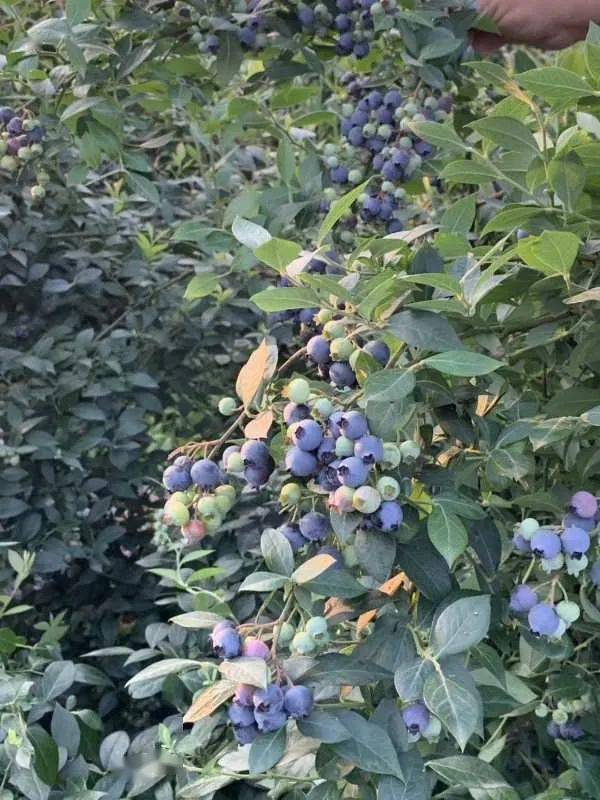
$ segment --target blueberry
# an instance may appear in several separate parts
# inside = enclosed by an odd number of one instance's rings
[[[251,658],[259,658],[268,661],[270,657],[270,651],[267,645],[261,640],[254,638],[249,638],[244,641],[242,651],[242,655]]]
[[[547,723],[546,730],[547,734],[553,739],[557,739],[561,738],[560,727],[557,723],[551,720]]]
[[[290,718],[297,719],[304,719],[310,715],[314,706],[314,699],[312,690],[304,686],[293,686],[285,691],[284,708]]]
[[[174,463],[164,470],[162,478],[165,487],[169,492],[186,491],[192,484],[192,479],[190,473],[190,467],[186,465],[185,467],[179,467]]]
[[[356,385],[356,375],[348,363],[343,361],[336,361],[330,366],[328,374],[329,378],[333,384],[339,388],[350,388]]]
[[[522,229],[518,229],[516,235],[518,240],[520,241],[525,239],[529,237],[530,235],[528,232]]]
[[[285,422],[288,426],[306,419],[310,417],[310,408],[305,404],[299,404],[290,402],[284,407],[283,416]]]
[[[6,125],[15,115],[14,111],[8,107],[0,107],[0,125]]]
[[[334,23],[336,28],[340,33],[344,33],[350,31],[352,26],[352,22],[350,17],[346,14],[338,14],[335,18]]]
[[[14,115],[7,124],[6,127],[7,132],[12,136],[16,136],[20,135],[23,131],[23,124],[22,119]]]
[[[410,154],[406,150],[401,148],[397,148],[392,152],[391,157],[392,163],[397,167],[403,170],[407,168],[410,162]]]
[[[354,455],[360,458],[366,464],[373,464],[382,462],[384,456],[383,443],[381,439],[372,435],[366,435],[355,441]]]
[[[553,606],[546,603],[538,603],[528,612],[528,620],[531,631],[536,635],[545,636],[552,636],[559,629],[560,619]]]
[[[377,361],[382,366],[386,366],[387,363],[390,357],[390,350],[386,343],[380,340],[367,343],[363,349]]]
[[[340,485],[337,473],[337,469],[334,465],[337,463],[335,461],[330,464],[323,467],[319,472],[316,479],[317,484],[326,491],[331,492],[335,491]]]
[[[306,541],[302,535],[297,524],[286,523],[278,528],[279,532],[284,536],[289,543],[294,553],[301,549],[306,543]]]
[[[394,219],[388,223],[386,227],[387,233],[396,233],[400,232],[404,230],[404,226],[400,220]]]
[[[342,485],[354,488],[362,485],[367,481],[369,473],[369,466],[356,456],[352,456],[341,461],[337,469],[338,477]]]
[[[576,741],[584,737],[584,732],[580,724],[576,722],[568,722],[560,725],[560,738],[567,740]]]
[[[356,411],[345,412],[341,415],[339,425],[344,435],[349,439],[356,440],[366,436],[369,432],[368,422],[365,416],[361,413]]]
[[[265,689],[256,689],[253,696],[253,702],[255,710],[259,712],[275,712],[280,711],[283,707],[284,694],[281,688],[275,684],[271,684]]]
[[[401,106],[403,99],[401,93],[395,89],[387,91],[383,98],[383,102],[386,107],[394,110],[400,106]]]
[[[344,12],[351,12],[354,8],[354,4],[353,0],[336,0],[336,6],[339,11]]]
[[[340,425],[342,417],[344,416],[344,412],[340,411],[334,411],[329,417],[327,421],[327,427],[332,436],[336,438],[341,435],[341,429]]]
[[[549,560],[558,556],[561,551],[561,541],[559,537],[555,532],[549,530],[541,529],[534,534],[531,540],[531,550],[538,557]]]
[[[318,364],[327,362],[330,358],[330,343],[325,337],[318,335],[310,339],[307,344],[307,353],[311,360]]]
[[[378,109],[376,116],[378,123],[392,125],[394,121],[394,112],[387,108],[382,107]]]
[[[561,538],[563,551],[572,558],[579,559],[588,551],[591,545],[590,536],[586,531],[576,527],[568,527],[563,533]]]
[[[240,451],[241,457],[245,466],[264,466],[270,463],[271,458],[269,450],[265,443],[257,440],[249,440],[245,442]]]
[[[368,95],[366,99],[368,105],[370,109],[374,110],[380,107],[384,101],[384,97],[382,93],[378,90],[372,90]]]
[[[369,54],[370,50],[370,44],[366,41],[361,41],[354,44],[353,50],[353,54],[359,59],[365,58]]]
[[[318,469],[318,462],[315,456],[311,453],[302,450],[295,446],[287,450],[285,458],[286,469],[293,475],[297,477],[308,477],[314,475]]]
[[[322,440],[317,452],[317,456],[318,460],[321,465],[330,465],[336,458],[336,440],[331,435],[326,435]]]
[[[264,712],[256,711],[254,715],[259,732],[260,731],[264,733],[272,733],[282,728],[286,724],[287,716],[284,711],[276,711]]]
[[[44,128],[40,126],[37,126],[27,133],[27,144],[37,144],[42,142],[45,136],[45,132]]]
[[[256,43],[256,31],[249,27],[243,27],[238,32],[238,38],[240,42],[244,47],[249,48],[253,48]]]
[[[190,474],[192,482],[204,490],[211,490],[223,482],[223,476],[217,464],[209,459],[201,459],[191,466]]]
[[[518,533],[513,536],[512,543],[514,549],[518,552],[522,554],[527,554],[531,552],[531,547],[530,542],[526,539],[519,533]]]
[[[401,180],[403,174],[402,169],[398,167],[390,160],[385,162],[382,167],[381,172],[384,178],[387,180],[394,182]]]
[[[426,729],[430,719],[429,711],[423,703],[417,702],[403,709],[402,716],[405,724],[408,730],[411,735],[419,735]]]
[[[519,585],[512,592],[509,605],[510,609],[516,613],[528,613],[534,606],[538,604],[539,599],[535,591],[526,585]]]
[[[244,468],[243,474],[246,481],[251,487],[257,489],[265,485],[268,481],[274,468],[274,463],[271,457],[268,464],[250,465]]]
[[[598,501],[590,492],[584,491],[579,491],[572,496],[570,503],[570,510],[574,513],[583,518],[588,519],[595,517],[598,511]]]
[[[385,142],[382,137],[376,136],[371,136],[367,141],[367,148],[371,153],[376,154],[381,152],[385,146]]]
[[[361,128],[357,126],[353,126],[349,131],[347,135],[348,142],[355,147],[361,147],[364,142],[364,137]]]
[[[386,533],[398,530],[403,520],[403,513],[402,508],[396,501],[384,501],[372,518],[376,527]]]
[[[344,184],[348,183],[348,168],[342,165],[340,165],[330,170],[330,178],[333,183]]]
[[[331,528],[329,519],[324,514],[317,512],[309,512],[302,517],[299,521],[300,532],[304,538],[310,541],[319,541],[325,539],[330,532]]]
[[[254,718],[254,713],[253,709],[242,705],[234,701],[228,710],[228,715],[231,722],[235,727],[247,727],[253,725],[255,721]]]
[[[238,744],[242,746],[245,745],[250,744],[257,738],[259,731],[256,723],[251,725],[242,727],[234,727],[234,736]]]
[[[570,512],[565,517],[563,521],[563,525],[565,528],[574,527],[590,532],[596,527],[596,522],[595,518],[586,519]]]
[[[371,216],[375,216],[379,213],[381,206],[380,200],[376,197],[367,197],[363,205],[363,209],[367,214]]]
[[[315,421],[311,419],[307,419],[300,422],[295,423],[289,430],[293,443],[303,451],[313,451],[317,449],[323,440],[323,433],[320,425]]]
[[[354,496],[354,491],[352,488],[345,486],[340,486],[330,494],[329,501],[329,507],[339,513],[348,513],[354,510],[353,500]]]
[[[315,13],[311,7],[303,5],[298,8],[297,17],[303,27],[308,28],[312,28],[315,24]]]
[[[240,705],[253,708],[253,698],[255,687],[245,684],[239,684],[236,688],[234,696],[234,702],[236,702]]]
[[[217,35],[211,34],[206,37],[205,43],[206,51],[214,55],[219,52],[220,45],[220,41]]]
[[[309,308],[307,309],[301,309],[299,312],[299,319],[300,323],[306,326],[311,326],[314,324],[316,315],[319,309]]]
[[[229,625],[225,626],[218,624],[213,630],[210,637],[213,648],[217,656],[221,658],[228,659],[235,658],[239,656],[241,652],[241,640],[237,631]]]

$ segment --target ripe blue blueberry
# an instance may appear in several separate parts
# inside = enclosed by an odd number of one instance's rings
[[[383,443],[380,438],[372,435],[366,435],[355,441],[354,455],[360,458],[365,464],[373,464],[382,462],[384,455]]]
[[[302,517],[299,521],[300,532],[304,538],[310,541],[319,541],[325,539],[331,530],[329,518],[323,514],[318,512],[309,512]]]
[[[324,466],[318,473],[316,481],[320,487],[329,492],[333,492],[341,485],[337,473],[337,461],[334,461],[329,464]]]
[[[344,184],[348,183],[348,168],[343,165],[340,165],[330,170],[330,178],[333,183]]]
[[[217,464],[209,459],[201,459],[192,465],[190,472],[192,482],[204,490],[211,490],[223,482],[223,476]]]
[[[234,696],[234,701],[241,705],[253,708],[253,695],[256,687],[246,684],[239,684],[236,688]]]
[[[387,363],[390,357],[390,350],[386,343],[382,341],[375,340],[367,343],[363,349],[377,361],[382,366],[386,366]]]
[[[251,465],[244,468],[244,477],[249,486],[255,489],[259,489],[267,483],[274,468],[274,463],[271,458],[268,464],[263,464],[255,466]]]
[[[401,93],[395,89],[387,91],[383,98],[383,102],[386,107],[394,110],[400,106],[401,106],[403,99]]]
[[[276,731],[285,726],[288,717],[284,711],[273,711],[267,712],[255,711],[254,715],[258,729],[264,733],[271,733]]]
[[[286,539],[289,543],[294,553],[303,547],[306,543],[306,541],[302,535],[297,524],[288,523],[281,526],[278,530]]]
[[[402,716],[405,724],[410,734],[415,736],[421,734],[428,726],[430,719],[430,714],[424,703],[418,702],[403,709]]]
[[[326,338],[320,335],[315,335],[307,342],[307,354],[314,362],[318,364],[327,362],[330,358],[330,343]]]
[[[368,423],[365,416],[361,413],[357,411],[350,411],[342,414],[339,424],[342,431],[345,436],[350,439],[355,440],[359,439],[369,433]]]
[[[528,620],[531,631],[535,634],[541,636],[552,636],[559,629],[560,619],[553,606],[546,603],[538,603],[528,612]]]
[[[547,734],[553,739],[557,739],[561,738],[560,730],[560,726],[555,722],[551,720],[547,723],[546,730]]]
[[[256,689],[253,696],[253,702],[255,710],[261,712],[273,712],[280,711],[283,707],[284,694],[281,688],[275,684],[271,684],[265,689]]]
[[[285,422],[288,426],[306,419],[310,417],[310,408],[305,404],[299,404],[290,402],[284,407],[283,416]]]
[[[312,451],[317,449],[323,440],[323,435],[321,427],[317,422],[311,419],[308,419],[294,424],[290,429],[291,439],[295,445],[304,451]]]
[[[302,26],[306,28],[310,28],[314,27],[315,23],[315,13],[311,7],[303,5],[298,8],[297,17]]]
[[[596,522],[595,518],[590,518],[586,519],[577,515],[572,513],[565,514],[563,521],[563,525],[565,528],[574,527],[590,532],[596,527]]]
[[[241,652],[241,640],[237,631],[232,626],[223,626],[219,623],[213,630],[210,637],[213,648],[217,656],[221,658],[228,659],[235,658],[239,656]]]
[[[361,459],[354,456],[352,456],[341,461],[337,469],[338,478],[341,484],[353,488],[363,485],[367,481],[369,473],[369,465],[365,464]]]
[[[534,606],[538,604],[539,600],[536,592],[527,585],[519,585],[512,592],[509,605],[511,610],[517,613],[528,613]]]
[[[330,465],[336,458],[336,441],[332,436],[326,435],[319,446],[317,453],[318,462],[322,465]]]
[[[271,458],[268,447],[264,442],[256,440],[249,440],[245,442],[240,451],[241,457],[245,466],[263,466],[269,464]]]
[[[242,746],[245,745],[250,744],[256,739],[259,734],[258,728],[256,724],[242,727],[234,727],[234,736],[238,744]]]
[[[304,719],[310,715],[314,706],[314,701],[313,692],[307,687],[298,685],[290,688],[285,692],[284,707],[289,717],[296,719]]]
[[[6,125],[15,115],[14,111],[9,107],[0,107],[0,125]]]
[[[293,475],[297,477],[308,477],[314,475],[318,469],[318,463],[317,458],[311,453],[302,450],[295,446],[287,450],[285,458],[286,469]]]
[[[579,491],[572,496],[570,503],[570,510],[574,513],[583,518],[588,519],[595,517],[598,511],[598,501],[590,492],[584,491]]]
[[[240,704],[234,701],[228,710],[228,715],[232,724],[237,727],[247,727],[253,725],[255,721],[254,716],[254,712],[252,708]]]
[[[190,475],[190,470],[189,466],[182,468],[178,467],[176,464],[172,464],[163,471],[163,484],[169,492],[173,492],[184,491],[192,485],[192,479]]]
[[[330,365],[328,373],[329,378],[333,384],[339,388],[350,388],[356,385],[356,375],[348,363],[343,361],[336,361]]]
[[[588,552],[591,545],[590,536],[585,530],[575,527],[570,527],[563,531],[562,538],[562,543],[563,551],[572,558],[578,559]]]
[[[403,512],[401,507],[396,501],[384,501],[372,518],[377,528],[386,533],[395,531],[399,529],[403,520]]]
[[[559,729],[561,738],[567,740],[576,741],[584,737],[585,734],[580,724],[574,721],[561,724]]]
[[[531,552],[531,545],[529,541],[519,533],[518,533],[513,536],[512,543],[513,547],[516,551],[522,554],[527,554]]]
[[[251,658],[259,658],[268,661],[270,657],[270,651],[268,646],[261,640],[254,638],[249,638],[244,641],[242,651],[243,656]]]
[[[336,438],[341,435],[341,422],[344,412],[340,411],[334,411],[330,416],[327,421],[327,427],[332,436]]]
[[[558,535],[553,531],[545,529],[541,529],[533,535],[531,542],[531,550],[538,557],[549,560],[558,556],[561,551],[561,541]]]

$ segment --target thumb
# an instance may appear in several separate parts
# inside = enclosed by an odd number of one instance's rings
[[[471,31],[471,44],[476,51],[481,54],[486,55],[494,52],[507,43],[507,41],[504,37],[491,33],[480,31]]]

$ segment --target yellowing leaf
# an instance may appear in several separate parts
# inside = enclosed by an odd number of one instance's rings
[[[245,427],[244,432],[246,437],[250,439],[261,439],[266,438],[270,429],[274,419],[274,415],[272,410],[268,409],[259,414],[256,418],[252,419]]]
[[[335,560],[331,555],[325,554],[320,554],[310,559],[304,563],[293,573],[292,578],[296,584],[302,584],[312,580],[324,572],[334,564]]]
[[[266,381],[273,375],[277,360],[277,346],[268,344],[266,338],[251,355],[246,363],[239,372],[236,384],[236,392],[245,407],[249,406],[254,400]]]
[[[192,704],[182,719],[184,723],[193,723],[211,715],[215,711],[231,697],[235,693],[236,684],[226,680],[221,680],[203,692]]]

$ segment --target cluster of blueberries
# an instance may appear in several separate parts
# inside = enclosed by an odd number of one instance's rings
[[[588,554],[592,546],[592,536],[600,521],[600,511],[597,499],[590,492],[580,491],[575,493],[571,499],[568,512],[559,528],[542,528],[534,518],[528,518],[518,525],[513,538],[514,549],[521,554],[534,556],[540,559],[540,565],[545,573],[556,572],[565,567],[568,575],[579,576],[589,565]],[[511,611],[518,615],[526,615],[530,630],[536,635],[557,639],[561,638],[569,626],[576,622],[581,612],[578,604],[565,598],[556,604],[552,600],[541,600],[539,591],[526,584],[520,584],[512,591],[509,606]],[[594,586],[600,588],[600,559],[591,566],[590,579]]]
[[[216,31],[231,32],[236,35],[242,47],[247,50],[260,50],[267,46],[267,18],[259,9],[260,0],[236,0],[229,4],[228,15],[224,17],[214,13],[215,9],[206,8],[204,13],[186,2],[176,3],[176,10],[179,18],[194,25],[195,29],[191,35],[191,39],[201,51],[215,56],[219,51],[221,46],[221,40]]]
[[[251,744],[260,733],[270,733],[281,729],[289,719],[305,719],[310,715],[314,707],[313,692],[307,687],[300,685],[290,686],[284,689],[276,683],[271,683],[264,689],[245,684],[238,685],[228,712],[229,719],[233,727],[235,739],[241,745]],[[215,654],[221,659],[234,659],[238,657],[258,658],[268,662],[271,656],[270,648],[261,640],[256,638],[247,638],[243,640],[238,631],[229,620],[217,624],[213,629],[210,637]]]
[[[324,158],[332,184],[343,187],[349,184],[356,185],[374,174],[379,179],[371,184],[360,200],[362,221],[369,223],[378,221],[385,224],[389,233],[400,231],[404,226],[400,212],[406,206],[407,192],[403,185],[407,183],[433,153],[433,147],[418,137],[412,130],[413,123],[445,120],[452,108],[453,99],[450,95],[436,96],[431,90],[419,88],[406,91],[395,86],[383,91],[352,75],[343,77],[350,97],[341,107],[342,120],[341,129],[343,140],[340,144],[329,143],[324,146]],[[335,191],[332,186],[324,195],[325,204],[335,197]]]
[[[45,136],[45,131],[38,121],[8,107],[0,107],[0,169],[10,172],[15,172],[23,163],[28,162],[39,156],[43,153],[43,143]],[[43,199],[45,195],[44,183],[40,182],[31,188],[31,197],[35,200]]]
[[[338,55],[343,56],[353,55],[360,60],[369,55],[372,42],[376,35],[376,28],[381,28],[381,19],[396,9],[396,3],[387,0],[335,0],[335,14],[323,3],[309,5],[303,2],[298,6],[297,17],[304,31],[324,39],[334,37]]]

